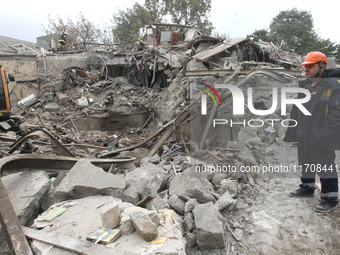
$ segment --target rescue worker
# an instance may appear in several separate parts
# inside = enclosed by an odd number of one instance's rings
[[[289,195],[293,197],[305,197],[314,196],[315,184],[315,174],[319,174],[321,185],[321,204],[314,207],[314,211],[327,213],[333,210],[338,204],[338,167],[335,163],[335,150],[340,149],[340,70],[334,69],[329,69],[325,70],[327,64],[327,58],[322,52],[314,51],[306,55],[304,62],[299,66],[305,66],[305,71],[306,79],[299,82],[299,87],[304,88],[309,90],[311,94],[310,100],[302,105],[313,115],[304,115],[294,104],[291,114],[291,119],[297,120],[297,126],[288,128],[284,141],[289,142],[298,142],[298,160],[300,169],[302,173],[300,186],[296,191],[292,191]],[[298,98],[303,98],[305,94],[299,93]]]
[[[66,44],[66,38],[67,34],[63,32],[60,37],[58,42],[58,46],[61,46]]]

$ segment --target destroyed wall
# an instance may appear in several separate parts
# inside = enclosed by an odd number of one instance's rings
[[[46,69],[45,70],[46,74],[54,74],[61,73],[63,69],[68,68],[73,66],[86,68],[85,67],[88,59],[88,53],[83,53],[85,54],[68,54],[67,56],[59,55],[55,56],[51,55],[46,57],[41,61],[45,62]]]

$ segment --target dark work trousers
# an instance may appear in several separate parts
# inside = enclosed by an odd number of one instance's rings
[[[315,174],[319,174],[321,185],[321,199],[323,203],[327,203],[335,206],[338,202],[338,174],[335,163],[335,152],[331,151],[311,150],[305,149],[304,142],[298,141],[298,159],[300,168],[302,172],[301,181],[305,186],[310,187],[315,187]]]

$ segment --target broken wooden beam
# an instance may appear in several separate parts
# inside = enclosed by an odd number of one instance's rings
[[[33,255],[22,229],[21,225],[18,219],[15,211],[7,193],[4,185],[0,177],[0,220],[10,251],[12,255]]]

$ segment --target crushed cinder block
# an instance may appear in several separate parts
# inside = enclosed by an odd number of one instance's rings
[[[106,172],[101,168],[95,166],[91,164],[91,162],[86,159],[80,159],[72,168],[56,189],[56,200],[59,201],[64,201],[64,200],[81,198],[89,196],[98,195],[109,195],[117,197],[120,192],[125,188],[125,180],[123,176],[119,175],[114,175]]]
[[[113,229],[117,227],[119,225],[120,221],[120,211],[119,204],[116,202],[114,202],[114,203],[106,205],[106,206],[102,208],[101,213],[100,211],[102,222],[102,227],[105,228],[109,228]]]
[[[144,240],[149,242],[156,238],[158,235],[157,227],[156,226],[150,219],[147,214],[141,211],[135,211],[130,213],[129,214],[130,218],[137,232]]]
[[[219,212],[217,207],[211,202],[197,205],[193,211],[195,221],[197,240],[198,245],[202,250],[207,249],[217,249],[225,247],[225,238],[222,217]]]

